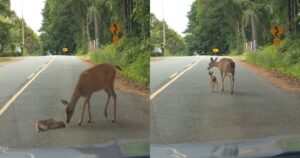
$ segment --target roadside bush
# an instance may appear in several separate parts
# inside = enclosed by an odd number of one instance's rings
[[[291,40],[287,39],[287,40],[283,41],[283,47],[278,49],[277,47],[272,45],[270,46],[266,46],[262,49],[255,52],[250,52],[246,53],[246,58],[247,62],[266,68],[274,70],[287,75],[295,78],[300,79],[300,45],[298,44],[300,41],[299,39],[295,40]]]
[[[132,38],[128,39],[121,39],[118,47],[112,44],[106,45],[98,49],[93,52],[89,53],[90,61],[93,63],[103,63],[105,62],[114,64],[120,66],[122,69],[122,75],[131,79],[135,81],[144,86],[148,86],[150,82],[150,78],[149,73],[150,73],[149,64],[149,58],[151,49],[147,45],[147,41],[142,41],[137,38]]]

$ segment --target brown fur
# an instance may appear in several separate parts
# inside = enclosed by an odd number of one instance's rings
[[[62,121],[57,121],[53,119],[49,119],[45,120],[40,120],[36,122],[35,127],[36,125],[36,130],[37,132],[42,131],[47,131],[49,129],[63,128],[65,127],[65,123]]]
[[[78,125],[81,125],[85,108],[87,104],[88,106],[89,118],[89,123],[91,122],[90,99],[93,93],[97,91],[103,90],[107,93],[108,97],[106,103],[104,113],[105,117],[107,117],[107,109],[110,98],[112,95],[114,102],[114,111],[113,120],[111,121],[115,122],[116,118],[116,98],[117,98],[116,94],[114,90],[114,84],[116,73],[116,69],[122,70],[119,67],[111,64],[105,63],[101,64],[99,64],[84,71],[80,74],[79,79],[76,86],[74,91],[70,102],[64,101],[66,100],[61,100],[61,102],[65,105],[67,105],[66,109],[67,117],[67,123],[69,122],[71,118],[75,108],[77,102],[80,97],[84,97],[87,99],[85,99],[81,115],[81,119],[79,121]]]
[[[214,91],[216,85],[216,92],[218,89],[218,83],[217,78],[212,74],[214,73],[209,71],[209,80],[211,91],[211,92],[215,92]]]
[[[235,69],[235,65],[234,61],[228,58],[222,58],[221,60],[217,61],[217,58],[213,59],[214,58],[209,59],[211,60],[208,67],[208,70],[212,68],[212,67],[216,67],[219,68],[221,74],[222,80],[222,88],[221,90],[223,93],[224,89],[224,78],[228,75],[230,79],[231,89],[231,94],[233,94],[234,81]]]

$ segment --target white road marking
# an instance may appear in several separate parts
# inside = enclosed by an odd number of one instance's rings
[[[192,64],[189,64],[188,67],[192,66]]]
[[[4,104],[0,110],[0,116],[2,116],[2,115],[9,107],[17,98],[20,94],[22,94],[23,91],[37,78],[37,76],[47,68],[55,58],[54,56],[46,65],[47,66],[45,66],[36,73],[35,74],[20,90],[9,100]]]
[[[29,80],[30,79],[36,74],[34,73],[32,73],[27,79]]]
[[[183,71],[181,72],[175,77],[168,82],[159,89],[151,94],[150,97],[150,101],[153,99],[160,93],[165,89],[171,84],[185,73],[191,69],[200,62],[202,58],[199,59],[193,64],[189,67]]]
[[[173,74],[168,78],[172,78],[178,74],[178,72],[177,72]]]

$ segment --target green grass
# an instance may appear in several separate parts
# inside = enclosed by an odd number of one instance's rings
[[[123,39],[120,41],[120,45],[116,47],[115,45],[111,44],[105,46],[93,52],[89,52],[90,61],[93,63],[111,63],[120,66],[122,69],[121,74],[126,77],[135,81],[139,84],[144,86],[148,86],[150,82],[150,68],[149,63],[150,51],[147,47],[144,42],[139,39],[135,38],[131,38],[129,39]]]
[[[277,47],[272,45],[270,46],[266,46],[263,48],[254,52],[247,52],[246,54],[246,58],[247,62],[260,66],[264,68],[270,69],[281,73],[297,79],[300,79],[300,45],[297,44],[300,42],[300,40],[285,40],[283,44],[285,45],[281,48],[277,48]]]
[[[127,157],[134,156],[145,156],[150,154],[149,148],[150,150],[150,145],[148,144],[124,144],[126,145],[121,145],[120,148],[123,155]]]
[[[4,62],[12,60],[11,58],[7,57],[0,57],[0,62]]]

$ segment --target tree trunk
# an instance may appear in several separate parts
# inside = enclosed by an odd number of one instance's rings
[[[252,13],[250,19],[251,17],[251,25],[252,35],[253,49],[256,50],[257,44],[257,38],[256,25],[255,21],[254,16]]]
[[[124,0],[124,12],[125,26],[126,26],[125,29],[126,32],[130,31],[132,26],[131,26],[132,24],[130,18],[131,13],[133,8],[132,7],[132,0]]]
[[[293,9],[293,14],[294,12],[293,16],[294,14],[293,19],[295,19],[297,16],[298,11],[297,8],[298,10],[297,5],[297,0],[294,0]],[[294,28],[294,32],[296,35],[297,31],[297,21],[296,20],[293,20]]]
[[[89,51],[90,50],[90,46],[91,38],[89,30],[88,22],[87,21],[87,17],[85,20],[85,27],[88,43],[87,41],[88,47]]]
[[[96,10],[94,13],[94,21],[95,31],[95,35],[96,49],[99,48],[99,30],[98,23],[98,19],[96,15]]]
[[[286,1],[288,2],[287,6],[288,4],[288,25],[289,31],[292,35],[293,32],[292,27],[292,13],[291,9],[292,11],[291,6],[291,0]]]
[[[236,20],[236,49],[238,49],[238,46],[240,42],[239,43],[240,35],[240,27],[239,22],[236,18],[235,22]]]
[[[241,24],[241,29],[243,41],[243,49],[245,52],[245,48],[247,40],[247,39],[244,26],[243,21]]]

